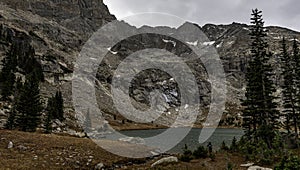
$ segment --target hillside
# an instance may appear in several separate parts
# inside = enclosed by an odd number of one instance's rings
[[[83,138],[84,139],[67,136],[50,135],[35,133],[27,133],[15,131],[10,131],[0,130],[0,169],[15,169],[13,170],[23,169],[95,169],[98,164],[103,164],[105,169],[150,169],[152,164],[156,161],[167,156],[160,156],[152,158],[138,159],[132,159],[120,157],[112,154],[104,150],[89,139]],[[151,169],[162,168],[160,169],[204,169],[202,170],[211,169],[222,169],[226,167],[228,163],[232,163],[235,168],[243,170],[247,168],[240,167],[240,164],[245,163],[243,158],[239,154],[221,153],[216,154],[215,160],[213,162],[210,158],[194,160],[190,163],[180,162],[166,166],[162,165]],[[130,147],[129,144],[120,142],[118,143],[114,143],[114,147],[122,148],[122,146]],[[13,148],[7,149],[9,141],[13,142]]]
[[[41,63],[45,80],[41,85],[41,93],[44,98],[51,96],[58,89],[62,90],[65,101],[65,111],[66,123],[55,122],[56,132],[65,132],[69,133],[82,130],[78,124],[76,120],[84,121],[81,115],[86,113],[75,113],[72,100],[72,86],[71,82],[73,78],[74,63],[83,45],[90,36],[103,25],[116,19],[110,12],[102,0],[72,0],[64,1],[52,0],[48,1],[42,0],[30,0],[26,1],[12,0],[2,0],[0,8],[0,58],[1,60],[12,45],[16,45],[24,56],[32,46],[35,51],[35,57]],[[149,94],[154,89],[159,89],[165,94],[161,101],[164,114],[159,119],[149,124],[140,125],[124,118],[113,106],[110,89],[112,76],[118,65],[124,58],[133,52],[149,47],[154,47],[174,52],[180,56],[190,52],[187,47],[179,43],[174,46],[163,36],[144,35],[135,37],[116,44],[106,56],[107,60],[100,65],[97,77],[100,83],[97,87],[97,95],[99,104],[108,123],[119,129],[124,129],[129,127],[133,129],[144,128],[162,127],[169,126],[176,118],[176,110],[180,104],[177,85],[172,81],[169,75],[156,71],[142,72],[136,79],[131,91],[131,96],[136,107],[142,110],[149,108]],[[245,84],[244,79],[247,63],[249,59],[249,52],[248,44],[250,40],[249,34],[249,26],[245,24],[234,23],[227,25],[220,25],[208,24],[203,27],[196,25],[198,29],[204,32],[208,38],[205,42],[197,42],[202,46],[214,46],[220,55],[227,78],[227,96],[226,107],[227,113],[223,115],[223,126],[237,126],[240,122],[240,105],[239,100],[243,97]],[[189,61],[200,88],[201,109],[205,113],[210,105],[211,87],[201,61]],[[300,33],[285,28],[275,27],[269,27],[268,39],[271,51],[275,54],[272,60],[274,66],[277,66],[279,49],[281,36],[285,36],[289,40],[295,38],[300,39]],[[194,24],[186,23],[177,29],[164,27],[160,28],[145,27],[139,28],[127,25],[129,31],[138,31],[159,29],[165,33],[171,33],[185,29]],[[5,123],[11,103],[1,102],[0,107],[0,125]],[[203,114],[198,117],[196,124],[201,127],[207,115]],[[98,130],[102,130],[106,127],[102,125]],[[280,83],[278,76],[275,82]]]

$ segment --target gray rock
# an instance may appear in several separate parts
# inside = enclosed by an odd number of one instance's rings
[[[78,132],[74,130],[70,129],[69,128],[66,132],[67,134],[81,138],[85,137],[87,135],[83,132]]]
[[[7,148],[9,149],[13,148],[13,142],[11,141],[9,141]]]
[[[0,116],[6,116],[5,112],[3,111],[5,110],[0,110]]]
[[[37,160],[38,158],[38,156],[36,154],[33,158],[33,160]]]
[[[95,170],[101,170],[105,167],[103,163],[99,163],[95,166]]]
[[[174,163],[178,162],[178,158],[173,156],[169,157],[163,158],[157,161],[150,166],[153,167],[154,167],[161,164],[166,163]]]
[[[17,150],[18,149],[22,151],[24,151],[28,149],[28,148],[22,145],[18,145],[20,146],[17,146]]]
[[[273,170],[270,168],[266,168],[258,166],[251,166],[247,169],[250,170]]]
[[[244,167],[249,167],[254,165],[254,163],[245,163],[247,164],[242,164],[239,166]]]

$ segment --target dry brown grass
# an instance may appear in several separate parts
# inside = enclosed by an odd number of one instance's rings
[[[0,169],[9,169],[13,170],[18,169],[84,169],[94,169],[95,165],[101,162],[108,168],[114,167],[114,169],[150,169],[152,163],[153,163],[162,157],[158,157],[153,159],[131,159],[117,156],[106,151],[89,139],[85,139],[66,136],[60,136],[52,134],[29,133],[14,131],[0,130]],[[159,166],[151,169],[171,170],[219,170],[226,169],[229,163],[233,164],[233,169],[246,169],[240,167],[240,165],[246,163],[242,155],[234,153],[220,152],[216,154],[215,160],[211,160],[210,158],[204,159],[193,160],[189,163],[181,162],[173,164]],[[9,141],[13,142],[14,146],[11,150],[7,148]],[[113,144],[117,148],[121,149],[125,144]],[[295,153],[299,154],[300,150],[296,150]],[[116,168],[116,165],[120,165],[121,168]],[[23,145],[26,149],[18,147]],[[110,141],[102,141],[106,143]]]
[[[114,155],[104,150],[88,139],[83,139],[65,136],[59,136],[51,134],[26,133],[22,132],[14,131],[0,130],[0,169],[70,169],[78,168],[83,169],[91,169],[95,167],[95,165],[101,162],[110,167],[114,162],[126,161],[129,159]],[[7,149],[9,141],[13,141],[14,147],[11,149]],[[24,146],[26,149],[19,148],[18,146]]]
[[[221,152],[223,153],[217,153],[216,156],[215,160],[209,159],[211,158],[192,160],[192,161],[188,163],[184,162],[180,162],[173,164],[165,165],[161,165],[153,168],[149,168],[154,161],[148,163],[146,167],[142,167],[138,165],[133,166],[128,169],[137,169],[164,170],[226,170],[227,166],[230,162],[233,166],[233,170],[245,170],[247,169],[239,166],[244,163],[246,163],[245,162],[241,155]]]

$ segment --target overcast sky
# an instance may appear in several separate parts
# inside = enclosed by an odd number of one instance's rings
[[[222,24],[229,24],[233,22],[249,23],[250,19],[251,9],[257,8],[263,11],[263,15],[266,25],[270,25],[281,26],[300,31],[300,0],[104,0],[104,3],[108,6],[111,13],[115,15],[118,19],[122,19],[134,25],[139,26],[146,24],[149,25],[165,25],[177,27],[180,24],[176,18],[172,21],[170,21],[170,17],[161,17],[161,15],[154,15],[153,17],[149,17],[149,15],[141,15],[137,17],[126,19],[123,18],[140,13],[147,13],[152,12],[165,13],[176,16],[185,20],[186,21],[194,22],[202,26],[207,23]]]

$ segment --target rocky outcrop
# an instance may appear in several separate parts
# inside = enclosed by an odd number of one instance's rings
[[[150,166],[153,167],[154,167],[158,165],[164,164],[177,163],[178,162],[178,158],[173,156],[169,157],[163,158],[157,161]]]
[[[227,96],[226,113],[224,113],[221,125],[226,126],[234,126],[241,125],[241,111],[240,100],[244,98],[245,82],[245,74],[247,70],[247,64],[250,59],[250,51],[249,47],[251,40],[249,35],[251,27],[245,24],[233,23],[229,25],[218,25],[208,24],[202,27],[197,26],[197,28],[205,33],[209,39],[201,38],[203,39],[196,44],[200,46],[210,46],[216,48],[222,61],[223,66],[226,74]],[[138,73],[132,82],[130,89],[130,95],[134,100],[133,105],[137,108],[144,110],[150,107],[150,95],[153,89],[157,89],[163,93],[162,99],[158,99],[160,104],[159,108],[164,111],[163,116],[157,119],[155,123],[166,125],[172,124],[175,120],[171,118],[177,117],[176,111],[180,105],[180,93],[177,84],[171,76],[159,70],[147,70]],[[153,48],[164,49],[177,55],[183,57],[191,54],[190,49],[181,42],[166,36],[146,34],[130,38],[117,44],[111,48],[111,53],[109,53],[99,69],[97,77],[101,83],[101,87],[97,88],[99,91],[99,101],[101,96],[105,96],[104,91],[110,91],[110,86],[114,72],[117,68],[119,63],[125,58],[135,52],[147,48]],[[291,30],[278,27],[268,27],[269,31],[267,39],[270,45],[270,51],[275,54],[271,61],[275,71],[274,81],[278,84],[280,83],[280,76],[278,66],[279,61],[281,36],[286,36],[291,42],[294,37],[300,39],[300,34]],[[189,66],[193,71],[196,76],[200,93],[201,107],[204,114],[210,106],[210,101],[211,87],[204,67],[201,67],[202,61],[189,61]],[[163,34],[173,34],[180,30],[192,31],[185,28],[191,28],[192,23],[186,23],[177,29],[172,29],[165,27],[153,28],[145,26],[139,29],[133,28],[136,32],[147,30],[148,31],[159,29]],[[101,99],[101,105],[111,114],[119,112],[113,107],[112,101],[107,94],[105,103]],[[197,118],[197,123],[200,124],[205,120],[205,114]]]
[[[102,0],[29,0],[25,1],[13,0],[1,0],[0,5],[0,59],[2,59],[13,44],[17,45],[21,53],[26,54],[30,49],[34,49],[36,58],[42,67],[45,79],[41,86],[42,96],[46,98],[54,93],[58,89],[62,90],[65,101],[67,123],[63,124],[74,129],[78,128],[74,122],[82,117],[74,117],[74,113],[72,99],[71,84],[74,68],[74,63],[83,45],[90,36],[94,32],[104,24],[116,19],[110,12]],[[191,23],[186,23],[177,29],[165,27],[154,27],[144,26],[138,29],[127,24],[128,31],[135,31],[140,32],[158,30],[165,34],[172,34],[177,31],[190,31],[190,35],[199,30],[203,31],[208,37],[204,42],[197,42],[197,45],[215,47],[220,55],[226,73],[227,83],[227,113],[223,115],[223,120],[230,120],[230,122],[224,121],[224,125],[238,124],[240,117],[240,99],[244,97],[245,75],[250,52],[249,47],[250,38],[249,33],[250,27],[245,24],[234,23],[227,25],[220,25],[208,24],[202,27]],[[183,43],[166,36],[150,34],[144,34],[128,38],[112,47],[106,57],[100,65],[97,76],[98,83],[97,90],[98,101],[106,119],[115,125],[133,122],[124,119],[113,106],[110,90],[113,74],[118,66],[128,55],[146,48],[157,48],[166,50],[184,58],[192,54],[191,50]],[[158,110],[163,110],[162,117],[152,124],[169,125],[175,121],[181,101],[180,90],[177,84],[171,76],[159,70],[147,70],[137,74],[130,88],[130,94],[134,106],[141,110],[147,110],[150,106],[149,94],[156,89],[163,93],[159,100]],[[195,75],[199,87],[202,112],[206,113],[210,105],[211,86],[205,68],[200,60],[192,60],[187,63]],[[272,60],[273,65],[278,64],[278,55],[280,51],[280,40],[283,35],[290,41],[294,38],[300,39],[300,33],[280,27],[268,27],[269,31],[268,35],[269,49],[276,55]],[[204,114],[197,118],[197,124],[203,123],[206,115]],[[278,73],[275,82],[280,84],[280,77]],[[195,106],[185,106],[193,109],[197,111]],[[197,30],[188,30],[193,25]],[[1,105],[0,112],[5,110]],[[0,115],[1,123],[4,115]],[[195,37],[200,39],[204,37]]]
[[[45,77],[45,81],[41,83],[41,89],[42,97],[46,98],[53,95],[59,88],[63,93],[65,100],[65,114],[67,119],[66,126],[79,130],[74,115],[71,93],[71,83],[74,63],[84,42],[87,40],[90,35],[105,23],[115,20],[114,16],[110,14],[106,6],[101,0],[52,0],[48,1],[40,0],[30,0],[26,1],[12,0],[5,0],[0,2],[0,61],[13,46],[18,49],[18,53],[25,57],[28,53],[28,51],[33,49],[35,57],[41,66]],[[8,102],[4,106],[0,106],[0,111],[5,110],[5,107],[10,107]],[[17,75],[22,77],[22,71]],[[2,117],[0,117],[2,126],[3,124]],[[1,62],[0,67],[1,70]]]
[[[112,15],[110,14],[107,7],[103,2],[103,0],[51,0],[47,1],[43,0],[29,0],[25,1],[13,0],[6,0],[1,2],[7,5],[11,8],[17,10],[27,11],[35,15],[48,19],[49,21],[53,21],[68,29],[76,32],[81,34],[82,36],[87,37],[105,23],[117,19]]]
[[[266,168],[258,166],[251,166],[247,169],[250,170],[273,170],[270,168]]]

